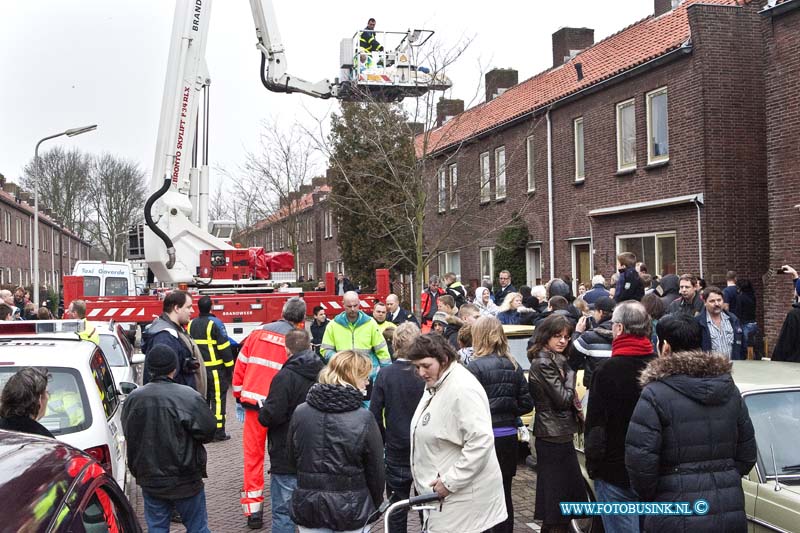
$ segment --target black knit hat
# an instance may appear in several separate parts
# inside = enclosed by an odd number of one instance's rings
[[[159,344],[153,347],[146,356],[146,364],[152,377],[167,375],[177,368],[177,355],[173,349],[168,346]]]
[[[607,313],[611,313],[615,310],[616,302],[612,298],[608,297],[602,297],[597,299],[594,305],[594,309]]]

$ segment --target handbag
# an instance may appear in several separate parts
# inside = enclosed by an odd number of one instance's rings
[[[524,425],[520,425],[522,426],[517,427],[517,433],[518,441],[524,443],[530,443],[530,433],[529,428]]]

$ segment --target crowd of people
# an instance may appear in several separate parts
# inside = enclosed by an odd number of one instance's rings
[[[732,360],[744,359],[757,331],[753,285],[729,272],[727,287],[704,286],[693,274],[669,274],[655,282],[633,254],[622,253],[610,284],[599,274],[574,297],[570,280],[554,279],[542,286],[514,288],[509,271],[501,271],[495,291],[489,282],[468,292],[453,273],[430,277],[422,296],[420,319],[401,307],[397,294],[374,304],[371,317],[361,309],[359,295],[340,278],[343,311],[330,320],[321,306],[309,310],[301,296],[287,299],[280,319],[255,331],[239,346],[232,342],[206,296],[197,301],[201,316],[190,321],[193,302],[190,293],[173,290],[164,300],[163,312],[143,334],[146,385],[132,392],[123,405],[122,422],[128,445],[128,464],[143,492],[145,517],[149,531],[168,531],[170,519],[182,520],[188,531],[208,532],[203,479],[206,475],[206,443],[226,440],[225,399],[230,386],[243,432],[244,466],[241,505],[251,530],[264,527],[264,454],[269,454],[270,509],[272,532],[356,532],[379,518],[384,500],[397,501],[416,494],[435,493],[441,499],[435,509],[419,514],[425,532],[513,532],[514,508],[511,487],[517,468],[521,417],[535,409],[531,432],[537,474],[534,518],[542,522],[542,531],[568,531],[569,516],[563,515],[559,503],[588,501],[573,441],[576,434],[584,433],[586,470],[594,482],[595,498],[602,502],[715,501],[707,514],[689,517],[604,515],[605,531],[745,531],[747,526],[740,479],[756,462],[753,425],[731,376]],[[46,375],[27,368],[8,381],[0,406],[0,427],[47,435],[36,421],[47,407]],[[534,324],[527,354],[531,366],[526,377],[510,350],[503,325]],[[390,533],[407,531],[407,513],[392,515]],[[585,394],[580,399],[575,376],[582,369]]]

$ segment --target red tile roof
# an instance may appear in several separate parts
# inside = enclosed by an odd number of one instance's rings
[[[304,195],[297,200],[292,201],[291,210],[285,206],[281,208],[275,213],[257,222],[252,226],[244,230],[243,233],[247,233],[263,229],[293,213],[299,213],[313,206],[313,194],[330,192],[331,188],[329,185],[323,185],[314,188],[312,191]]]
[[[675,9],[657,17],[652,15],[587,48],[563,65],[549,69],[511,88],[492,100],[461,113],[440,127],[429,131],[428,146],[426,152],[430,154],[450,147],[551,103],[674,50],[691,38],[686,7],[695,3],[723,5],[742,5],[750,0],[685,0]],[[416,146],[418,157],[423,154],[424,133],[416,137]],[[578,81],[574,63],[582,63],[584,78]]]

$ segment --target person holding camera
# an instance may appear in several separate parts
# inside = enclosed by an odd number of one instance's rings
[[[785,319],[771,357],[775,361],[781,361],[800,362],[800,303],[797,301],[800,296],[800,276],[795,268],[788,265],[783,265],[778,271],[778,273],[788,274],[792,276],[794,288],[794,302],[791,309]]]
[[[583,384],[587,389],[591,389],[591,383],[594,371],[598,364],[611,356],[613,338],[611,317],[616,306],[616,302],[608,296],[603,296],[596,300],[590,316],[584,316],[578,321],[573,334],[573,341],[569,356],[569,364],[575,370],[584,368]]]
[[[192,298],[187,292],[178,290],[170,292],[164,299],[162,315],[156,318],[144,331],[142,341],[142,351],[147,356],[156,345],[165,345],[171,348],[178,356],[178,366],[176,374],[173,380],[177,383],[190,386],[206,398],[207,390],[207,378],[202,355],[197,345],[187,332],[186,327],[189,323],[192,312]],[[149,367],[146,358],[143,379],[143,384],[147,384],[151,378]]]

